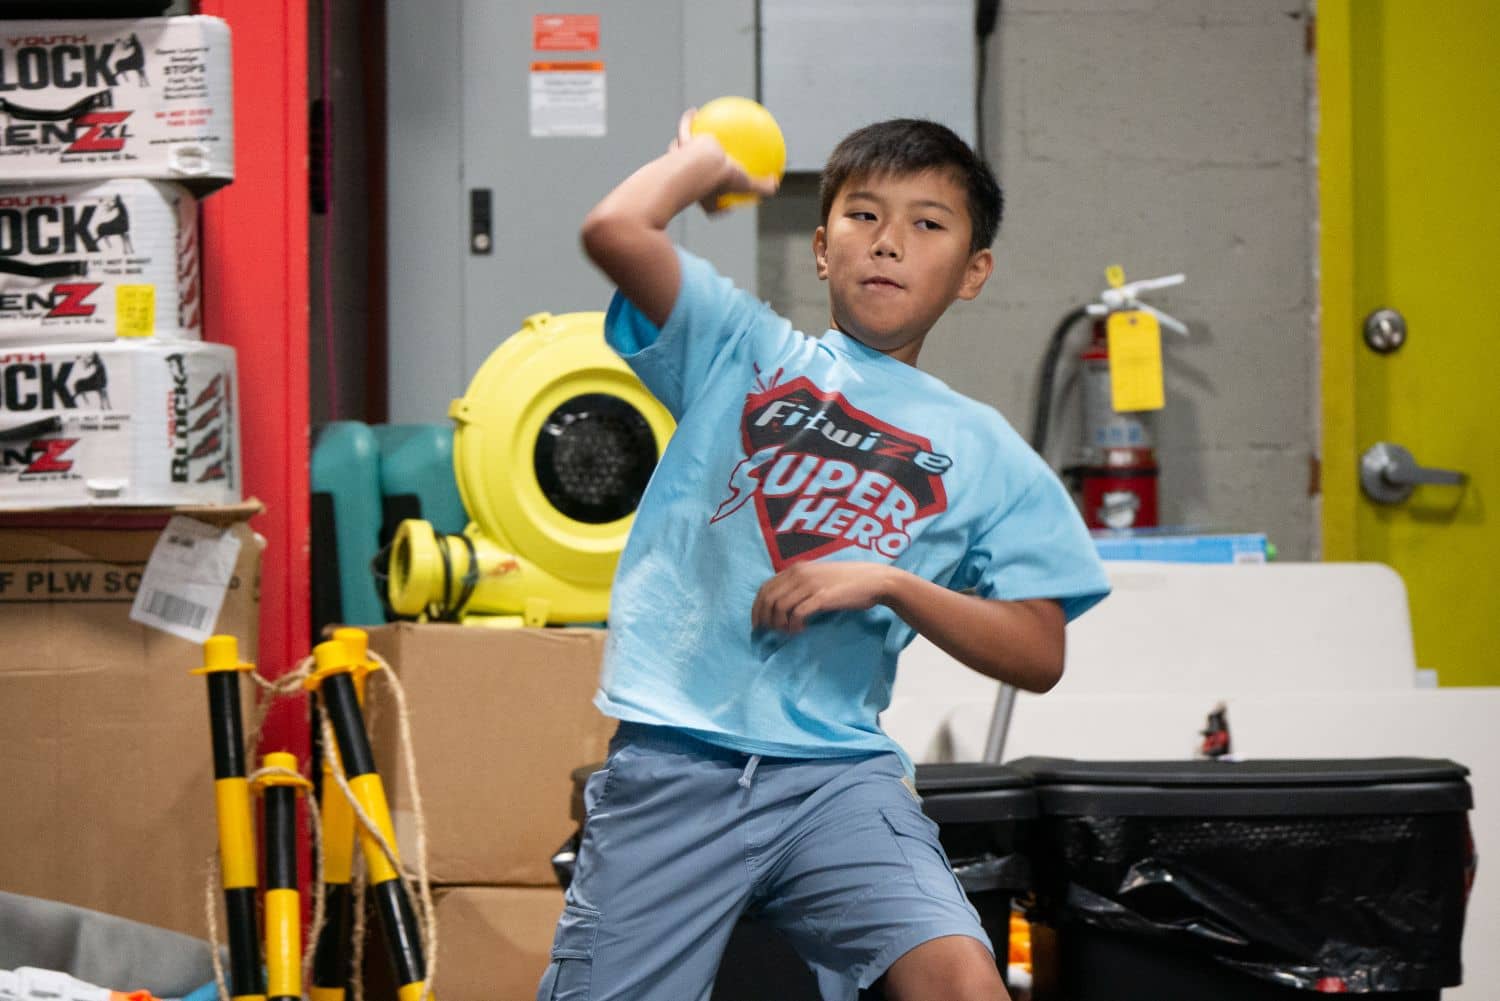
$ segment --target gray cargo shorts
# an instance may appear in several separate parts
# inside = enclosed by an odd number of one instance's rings
[[[950,934],[972,937],[994,952],[939,843],[936,825],[923,814],[897,754],[803,760],[761,757],[715,747],[672,729],[623,723],[612,742],[606,763],[585,786],[586,817],[574,877],[537,998],[546,1001],[707,1001],[722,954],[736,921],[747,911],[780,930],[817,976],[824,1001],[851,1001],[912,947]]]

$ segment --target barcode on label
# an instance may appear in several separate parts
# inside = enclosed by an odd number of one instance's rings
[[[163,591],[153,591],[147,599],[146,612],[164,621],[194,629],[201,629],[212,610],[207,607]]]

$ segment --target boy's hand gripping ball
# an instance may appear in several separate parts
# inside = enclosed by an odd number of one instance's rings
[[[707,133],[715,136],[727,155],[753,179],[773,178],[779,182],[784,175],[786,163],[786,147],[780,128],[768,110],[756,101],[741,97],[727,96],[708,101],[693,115],[690,130],[693,135]],[[757,196],[750,193],[728,193],[720,196],[717,203],[719,209],[758,201]]]

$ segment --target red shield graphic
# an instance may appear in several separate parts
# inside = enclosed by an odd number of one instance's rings
[[[912,524],[946,509],[947,500],[941,477],[952,462],[934,451],[926,438],[901,430],[849,404],[841,394],[822,391],[803,376],[747,397],[742,420],[742,443],[747,457],[732,475],[730,496],[713,519],[718,520],[742,506],[745,492],[753,490],[756,511],[774,568],[778,571],[796,561],[815,559],[854,545],[889,560],[899,556],[910,543]]]

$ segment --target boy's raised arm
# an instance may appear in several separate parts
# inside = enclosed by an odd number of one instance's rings
[[[731,193],[775,194],[776,182],[771,179],[752,180],[724,151],[718,140],[709,135],[692,136],[689,132],[693,111],[683,114],[675,143],[665,155],[644,165],[605,196],[585,218],[581,231],[582,245],[590,258],[650,321],[660,327],[666,322],[676,301],[680,280],[676,251],[664,229],[676,215],[697,201],[709,212],[717,211],[711,206],[720,194]]]

